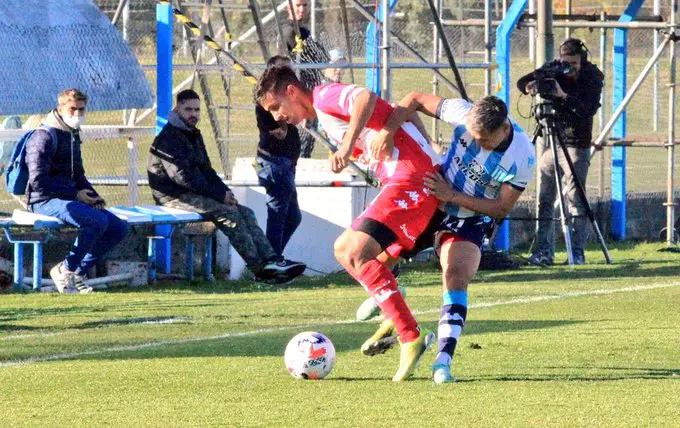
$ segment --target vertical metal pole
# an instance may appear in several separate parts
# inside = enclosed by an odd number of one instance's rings
[[[659,102],[659,96],[658,92],[659,86],[659,66],[657,62],[654,66],[653,93],[652,112],[652,123],[654,132],[658,132],[659,120],[659,110],[658,106]],[[660,0],[653,0],[653,14],[657,16],[660,14]],[[658,47],[659,43],[659,30],[653,30],[653,44],[655,50]]]
[[[607,33],[607,29],[603,27],[600,31],[600,70],[606,74]],[[605,149],[603,149],[599,157],[598,166],[599,164],[598,185],[598,197],[603,199],[604,195],[605,161]],[[598,115],[599,130],[598,135],[602,130],[605,124],[606,110],[606,85],[603,85],[600,101],[601,106]],[[606,15],[603,10],[600,16],[601,21],[606,21]]]
[[[194,255],[195,251],[194,246],[194,235],[185,235],[185,275],[187,280],[192,281],[194,280]]]
[[[554,58],[554,37],[552,27],[552,3],[548,0],[537,0],[536,45],[536,61],[535,65],[537,68]],[[535,211],[538,215],[539,209],[540,191],[542,180],[540,169],[537,168],[536,179],[535,202]],[[540,162],[545,148],[544,144],[536,144],[537,166]],[[536,231],[538,231],[539,221],[536,221]]]
[[[391,100],[391,78],[390,67],[389,65],[391,61],[391,33],[389,0],[383,0],[383,6],[382,13],[383,11],[382,24],[382,54],[381,97],[388,102]]]
[[[536,30],[534,26],[529,27],[529,56],[531,64],[535,64],[536,60]],[[534,14],[536,11],[535,5],[537,0],[529,0],[528,7],[529,14]],[[485,0],[486,2],[490,2],[492,0]]]
[[[122,11],[122,34],[123,40],[127,43],[129,42],[128,33],[128,29],[130,13],[129,1],[125,0],[121,0],[125,2],[124,3]],[[128,110],[123,110],[123,124],[127,123],[128,119]]]
[[[312,39],[316,39],[316,0],[311,0],[310,17],[311,35]]]
[[[156,131],[157,135],[166,124],[172,107],[172,53],[173,31],[173,20],[172,7],[168,1],[161,1],[156,5],[157,31],[157,110]],[[169,239],[157,241],[157,252],[159,264],[163,266],[169,273],[171,262],[171,243]],[[169,235],[170,226],[156,226],[156,234],[162,236]],[[155,266],[156,254],[153,248],[149,248],[150,264],[152,256]],[[154,240],[149,240],[150,247],[154,247]],[[152,266],[150,265],[149,270],[150,279],[156,279],[151,277]]]
[[[484,27],[484,61],[486,65],[490,66],[491,62],[492,49],[491,40],[491,36],[492,24],[490,0],[485,0],[484,5],[484,18],[485,22]],[[487,67],[484,71],[485,96],[491,95],[492,79],[492,71],[490,67]]]
[[[353,64],[352,45],[351,47],[348,16],[346,5],[346,0],[340,0],[341,16],[342,21],[346,47],[346,52],[349,62]],[[355,83],[354,69],[350,68],[350,72],[351,82]]]
[[[137,146],[135,136],[130,136],[127,141],[129,166],[128,167],[128,194],[130,207],[133,207],[137,204],[138,198],[137,182],[139,177],[137,168],[138,154]]]
[[[203,274],[204,280],[209,281],[214,281],[214,277],[212,272],[213,260],[213,241],[214,235],[206,236],[204,241],[205,245],[205,251],[203,261]]]
[[[668,113],[668,138],[667,153],[668,157],[667,186],[667,200],[665,205],[667,210],[666,239],[667,244],[671,245],[675,243],[675,212],[674,189],[675,137],[675,100],[676,72],[675,39],[670,44],[669,48],[670,70],[669,74]],[[678,5],[676,0],[672,0],[672,7],[670,20],[671,30],[675,34],[676,30],[675,28],[677,11]]]
[[[433,63],[439,63],[441,57],[440,38],[436,26],[432,25],[433,37]],[[432,138],[437,142],[439,142],[439,135],[440,129],[439,122],[436,118],[432,118]],[[432,75],[432,94],[438,96],[439,94],[439,83],[434,73]],[[442,6],[442,0],[438,0],[435,2],[437,13],[440,13]]]
[[[42,284],[42,277],[43,255],[43,242],[34,242],[33,245],[33,291],[40,291]]]
[[[566,0],[565,5],[565,12],[567,15],[571,15],[572,11],[572,1],[570,0]],[[571,28],[567,27],[565,29],[565,39],[569,39],[571,36]],[[569,21],[568,17],[566,21]]]

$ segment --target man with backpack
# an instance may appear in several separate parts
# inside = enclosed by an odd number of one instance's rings
[[[77,89],[66,89],[58,95],[58,106],[46,116],[41,127],[31,133],[25,143],[25,163],[18,168],[27,168],[28,183],[25,189],[25,196],[28,207],[33,212],[58,218],[68,224],[78,227],[78,236],[65,259],[50,270],[50,275],[60,293],[85,293],[92,290],[85,282],[87,274],[97,261],[123,240],[128,230],[127,224],[105,209],[105,200],[100,197],[86,178],[81,154],[79,130],[84,121],[88,96]],[[12,172],[8,171],[8,190],[12,191]]]

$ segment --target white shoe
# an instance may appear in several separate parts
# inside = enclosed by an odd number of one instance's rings
[[[50,277],[54,282],[57,289],[59,293],[70,294],[78,293],[79,292],[75,284],[75,273],[67,270],[63,262],[61,262],[54,266],[50,271]]]

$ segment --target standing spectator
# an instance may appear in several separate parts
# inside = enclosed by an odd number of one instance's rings
[[[288,19],[282,23],[282,31],[286,48],[293,59],[299,63],[329,63],[329,56],[324,48],[311,38],[311,33],[305,25],[310,13],[309,0],[292,0],[293,10],[288,7]],[[301,157],[309,159],[314,148],[315,138],[304,129],[317,129],[318,120],[314,119],[309,119],[302,122],[300,127],[301,149]],[[322,83],[324,79],[323,73],[318,69],[301,69],[298,77],[307,90],[311,90]],[[301,51],[297,51],[298,45],[296,38],[295,21],[297,21],[302,41]]]
[[[105,209],[105,200],[100,197],[86,178],[81,153],[80,127],[84,122],[88,96],[77,89],[67,89],[59,94],[57,108],[48,114],[42,125],[51,129],[37,129],[26,144],[26,159],[29,175],[28,185],[26,193],[28,205],[33,212],[58,218],[64,222],[79,228],[78,236],[65,259],[50,270],[50,275],[60,293],[85,293],[93,290],[85,282],[87,274],[97,261],[123,240],[128,230],[127,224]]]
[[[331,68],[327,68],[323,70],[324,78],[324,83],[341,83],[344,72],[344,68],[335,67]],[[348,60],[346,55],[344,51],[340,49],[334,49],[329,52],[330,60],[328,61],[332,64],[340,65],[341,64],[347,64]]]
[[[232,245],[245,261],[247,266],[259,281],[271,282],[279,284],[288,282],[303,273],[306,267],[304,264],[285,260],[279,257],[258,225],[254,213],[250,208],[240,205],[229,188],[225,185],[212,167],[200,131],[197,127],[200,115],[200,98],[194,90],[185,90],[177,93],[175,109],[170,112],[167,123],[152,144],[147,169],[152,194],[156,202],[161,205],[200,213],[207,219],[211,221],[229,238]]]
[[[256,103],[256,116],[259,133],[259,140],[255,164],[260,184],[265,188],[267,196],[267,220],[266,235],[268,239],[278,256],[282,257],[285,248],[291,237],[301,222],[301,213],[298,203],[295,182],[296,165],[301,152],[301,143],[298,130],[294,125],[290,125],[283,121],[277,122],[269,112]],[[287,67],[293,70],[293,64],[289,57],[273,56],[267,63],[267,67]]]
[[[580,265],[585,264],[584,248],[587,241],[589,226],[586,217],[585,205],[578,194],[574,174],[584,186],[584,190],[590,162],[590,151],[592,136],[593,118],[599,108],[604,76],[597,66],[588,61],[587,49],[580,39],[567,39],[559,48],[560,58],[545,64],[539,69],[554,69],[559,68],[570,70],[566,73],[561,73],[556,77],[555,106],[557,110],[557,124],[561,131],[559,137],[566,146],[574,165],[573,171],[569,168],[565,158],[558,147],[558,167],[562,172],[569,212],[572,216],[571,223],[572,252],[574,264]],[[554,257],[554,244],[555,226],[553,221],[554,213],[554,205],[557,195],[553,153],[549,147],[545,147],[547,139],[542,139],[544,148],[538,164],[541,176],[538,213],[539,223],[536,236],[537,248],[532,254],[529,260],[534,265],[552,265]],[[518,89],[524,93],[536,94],[535,71],[520,78],[517,83]]]

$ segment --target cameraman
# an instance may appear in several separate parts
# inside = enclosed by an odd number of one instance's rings
[[[590,149],[592,138],[593,117],[599,108],[604,76],[597,66],[588,61],[588,50],[580,39],[567,39],[559,48],[559,59],[547,63],[535,71],[520,78],[517,83],[518,88],[522,93],[535,95],[539,89],[542,94],[545,89],[538,86],[546,86],[553,91],[547,98],[552,99],[557,113],[557,123],[560,130],[559,138],[566,146],[574,165],[574,173],[585,187],[590,161]],[[554,257],[554,204],[557,192],[555,178],[553,152],[546,146],[547,140],[543,139],[543,149],[538,164],[541,176],[538,215],[540,220],[536,238],[537,247],[530,257],[530,263],[537,265],[552,265]],[[559,167],[562,173],[568,208],[571,216],[571,231],[573,258],[575,264],[585,264],[584,248],[587,240],[589,227],[587,223],[585,208],[577,192],[576,183],[563,154],[559,154]],[[558,154],[562,150],[558,147]]]

